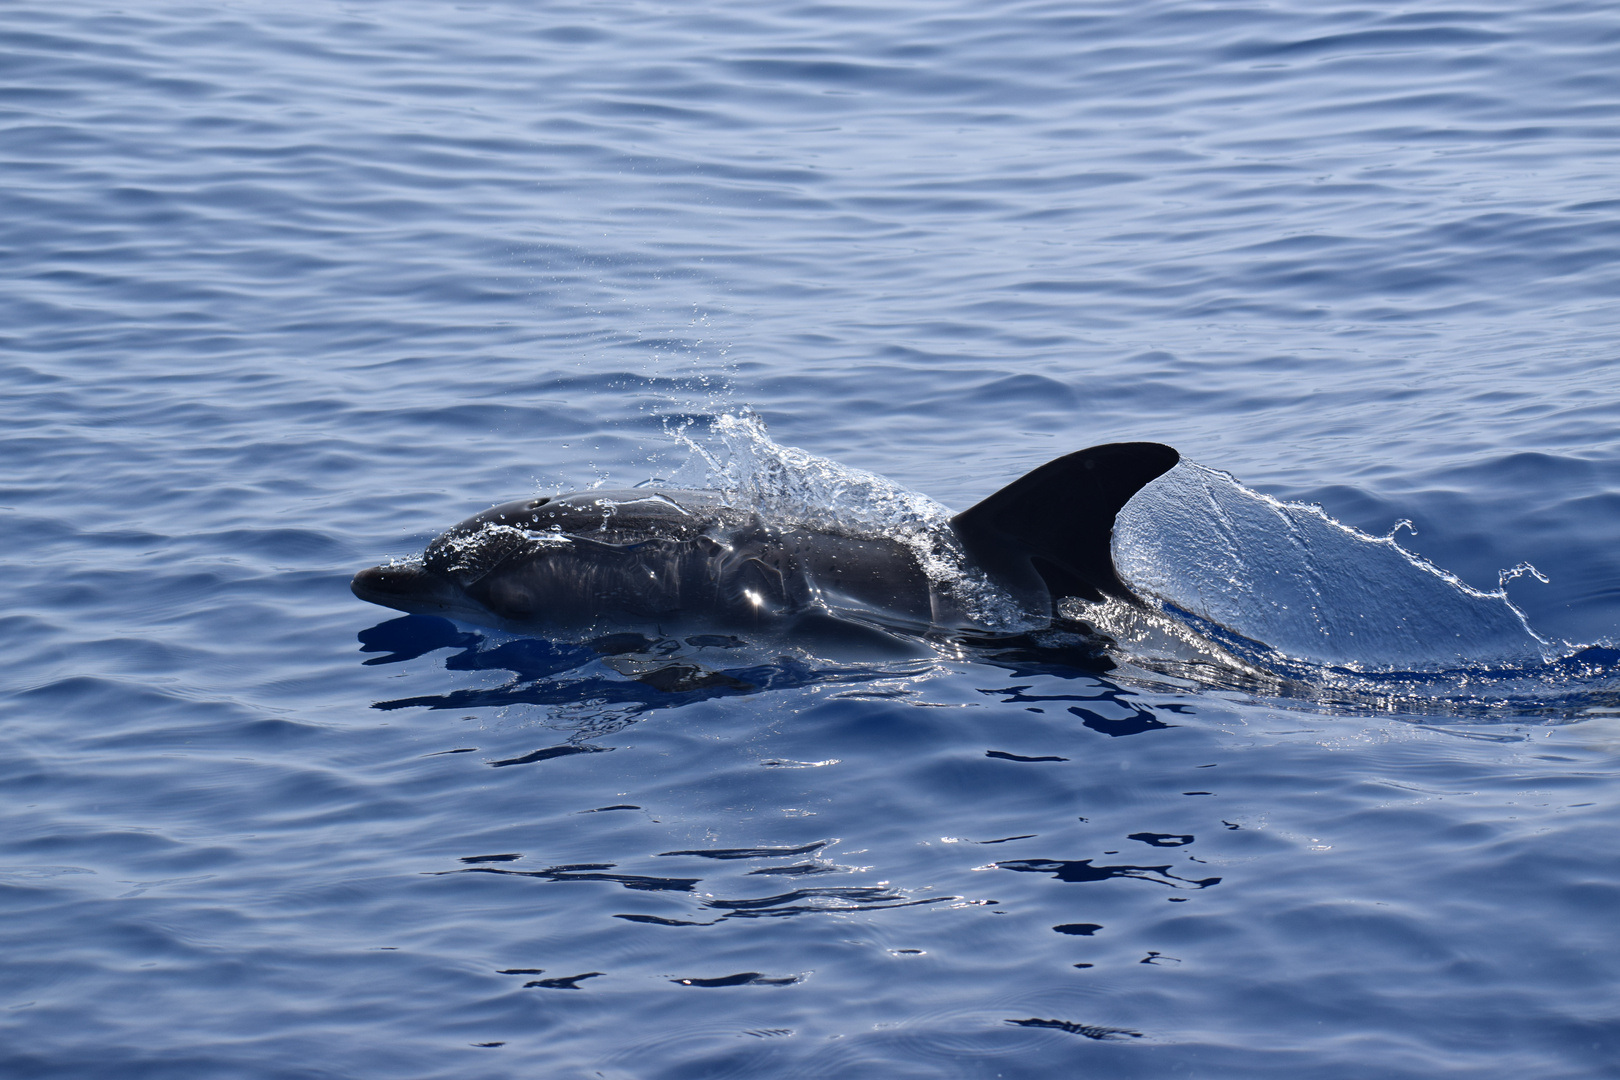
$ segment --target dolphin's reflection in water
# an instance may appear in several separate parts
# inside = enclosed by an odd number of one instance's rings
[[[618,731],[648,712],[690,705],[701,701],[824,684],[865,682],[897,675],[893,667],[830,665],[790,656],[749,663],[759,655],[739,639],[706,634],[683,639],[648,637],[638,633],[617,633],[577,644],[533,638],[493,641],[481,632],[463,630],[441,617],[412,615],[385,622],[361,633],[362,651],[384,653],[364,661],[372,665],[405,661],[442,648],[458,649],[443,661],[449,671],[509,671],[513,678],[501,686],[468,688],[375,702],[373,708],[483,709],[527,705],[549,706],[574,723],[573,743]],[[491,764],[527,764],[527,760],[512,759]],[[566,752],[585,752],[584,746]]]
[[[764,659],[757,645],[723,634],[660,639],[637,633],[616,633],[572,644],[538,638],[498,639],[436,616],[410,615],[386,621],[359,633],[362,653],[380,653],[363,661],[367,666],[403,662],[443,649],[456,649],[443,662],[449,671],[508,671],[514,678],[498,687],[473,687],[375,702],[373,708],[392,710],[412,707],[434,709],[499,708],[522,704],[558,707],[571,712],[587,707],[600,722],[583,724],[575,738],[595,737],[620,728],[648,712],[688,705],[704,700],[831,684],[859,684],[925,673],[938,663],[940,654],[861,627],[850,625],[850,635],[869,635],[879,663],[840,663],[784,654]],[[1017,675],[1050,674],[1093,678],[1115,666],[1097,640],[1077,625],[1074,632],[973,637],[954,639],[952,649],[961,657],[1001,667]],[[1116,700],[1123,690],[1097,679],[1104,699]],[[1133,731],[1166,726],[1144,714]],[[1096,729],[1122,734],[1131,725],[1111,722]]]
[[[572,732],[568,745],[491,763],[501,767],[596,749],[584,742],[622,729],[648,713],[720,698],[843,684],[849,697],[909,696],[912,691],[893,689],[894,681],[930,675],[947,662],[965,662],[1006,672],[1008,685],[982,685],[982,694],[1040,712],[1054,706],[1078,717],[1085,728],[1116,738],[1176,727],[1176,717],[1194,708],[1183,698],[1189,689],[1223,690],[1329,713],[1378,711],[1467,738],[1519,741],[1524,735],[1491,730],[1504,723],[1570,723],[1616,709],[1620,651],[1595,645],[1543,665],[1483,672],[1374,674],[1323,669],[1311,681],[1205,662],[1163,662],[1132,656],[1082,622],[1061,619],[1046,629],[1020,634],[955,635],[947,639],[906,638],[857,623],[828,618],[820,646],[786,655],[738,637],[708,634],[678,638],[619,632],[575,643],[465,629],[440,616],[409,615],[382,622],[358,634],[367,665],[393,664],[451,648],[443,663],[448,671],[507,671],[507,683],[373,702],[373,708],[483,709],[527,705],[548,707]],[[1039,693],[1033,688],[1051,679],[1060,680],[1060,693]]]

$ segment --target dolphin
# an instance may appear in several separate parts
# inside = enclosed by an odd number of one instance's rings
[[[440,615],[501,629],[560,634],[598,632],[607,627],[656,626],[663,632],[721,629],[789,631],[806,620],[841,616],[909,632],[980,630],[954,584],[928,568],[942,552],[1007,594],[1024,614],[1051,620],[1062,598],[1135,600],[1116,572],[1110,550],[1115,515],[1135,493],[1179,462],[1176,450],[1154,442],[1095,445],[1044,464],[920,537],[896,538],[767,521],[750,509],[727,505],[716,492],[657,488],[588,491],[508,502],[467,519],[430,542],[419,560],[371,567],[355,574],[350,588],[360,599],[409,613]]]

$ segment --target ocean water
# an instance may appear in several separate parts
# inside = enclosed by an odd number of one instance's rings
[[[976,1077],[1620,1077],[1620,799],[1620,11],[1601,3],[598,3],[148,3],[117,8],[67,0],[0,11],[0,401],[5,567],[0,623],[0,1072],[9,1077],[449,1078]],[[493,504],[534,494],[702,475],[718,445],[760,501],[871,473],[958,510],[1060,453],[1121,439],[1173,444],[1238,527],[1176,530],[1177,497],[1135,506],[1115,554],[1155,591],[1153,627],[1118,622],[1108,663],[1083,650],[929,647],[848,657],[802,641],[557,642],[387,611],[354,599],[348,578]],[[1383,627],[1364,653],[1322,643],[1350,619]],[[1278,599],[1309,593],[1336,605],[1312,630]]]

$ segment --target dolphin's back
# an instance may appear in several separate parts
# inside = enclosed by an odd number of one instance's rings
[[[764,521],[756,512],[727,505],[717,492],[639,488],[589,491],[506,503],[463,521],[429,544],[420,563],[370,568],[355,577],[352,588],[360,597],[403,610],[442,613],[522,629],[582,630],[637,623],[676,627],[786,628],[821,610],[912,628],[971,626],[950,584],[931,576],[917,547],[901,539]],[[1090,600],[1130,595],[1114,571],[1109,546],[1115,515],[1132,495],[1178,462],[1177,452],[1157,443],[1123,443],[1090,448],[1045,464],[956,517],[932,542],[940,552],[960,545],[970,564],[1033,616],[1050,615],[1055,600],[1070,595]]]
[[[452,579],[469,601],[489,611],[499,623],[574,628],[650,620],[673,626],[765,628],[819,607],[889,616],[925,626],[934,621],[939,602],[913,550],[900,542],[764,523],[757,514],[726,505],[715,492],[646,488],[592,491],[506,503],[463,521],[433,541],[424,554],[424,569],[436,579]]]

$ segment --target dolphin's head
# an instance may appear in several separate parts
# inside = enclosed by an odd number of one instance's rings
[[[354,575],[350,588],[360,599],[411,613],[442,615],[478,624],[523,630],[590,627],[609,612],[623,607],[657,613],[671,608],[664,596],[677,561],[654,560],[661,574],[639,561],[637,543],[611,543],[599,538],[634,541],[648,536],[646,525],[666,515],[680,520],[692,516],[665,501],[650,500],[643,492],[610,492],[611,502],[598,493],[582,496],[525,500],[500,505],[457,524],[430,542],[419,560],[373,567]],[[633,514],[623,512],[623,505],[649,504]],[[610,520],[624,527],[617,534],[606,526]]]
[[[469,605],[469,599],[459,585],[444,576],[429,569],[420,561],[370,567],[355,574],[351,582],[351,591],[362,600],[414,614],[451,614]]]
[[[480,587],[494,570],[511,557],[544,544],[516,523],[529,524],[529,513],[549,501],[542,499],[506,504],[467,519],[434,539],[427,547],[421,559],[372,567],[355,574],[350,589],[362,600],[416,614],[440,614],[487,623],[512,614],[491,607],[486,589]]]

